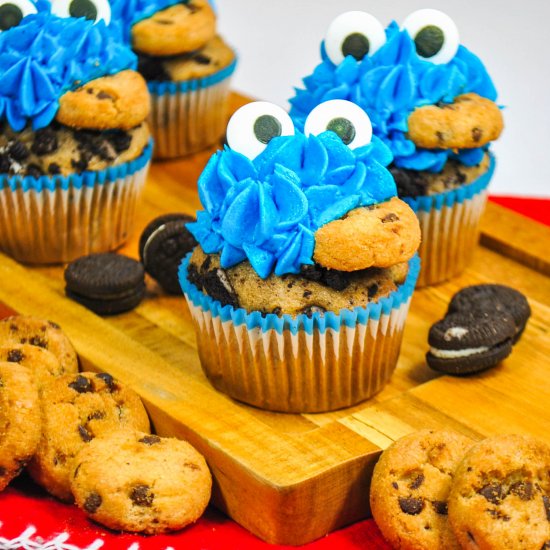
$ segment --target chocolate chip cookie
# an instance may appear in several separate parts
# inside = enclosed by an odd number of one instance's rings
[[[550,445],[526,435],[502,435],[487,439],[475,445],[466,455],[457,470],[449,498],[449,522],[462,548],[486,550],[539,550],[550,547]]]
[[[0,321],[0,345],[4,346],[8,346],[12,344],[28,344],[46,349],[56,356],[63,370],[68,373],[78,372],[78,361],[76,353],[71,343],[60,327],[56,323],[30,316],[12,316],[4,319]]]
[[[328,223],[316,231],[314,258],[317,263],[326,268],[344,271],[354,271],[374,267],[389,267],[407,260],[413,256],[419,245],[421,237],[418,219],[410,207],[398,198],[395,197],[388,201],[368,207],[359,208],[351,211],[344,218]]]
[[[142,123],[148,116],[150,109],[150,98],[145,80],[139,73],[128,69],[111,76],[106,76],[89,82],[73,91],[66,92],[60,99],[59,109],[56,116],[57,121],[69,127],[78,128],[92,128],[96,130],[111,130],[116,129],[128,131]]]
[[[42,436],[35,456],[29,465],[29,470],[33,478],[49,492],[62,500],[69,502],[73,500],[70,488],[70,477],[72,470],[72,462],[77,453],[97,436],[112,431],[123,429],[135,429],[145,432],[149,432],[149,419],[138,395],[108,374],[81,373],[63,376],[53,381],[42,389],[40,402],[43,422]]]
[[[0,491],[2,491],[13,478],[19,474],[35,452],[39,441],[41,430],[41,423],[38,393],[30,372],[26,367],[11,363],[0,362]]]
[[[133,47],[136,51],[155,56],[171,56],[200,49],[209,40],[215,35],[216,21],[215,14],[208,0],[189,0],[157,12],[150,17],[136,23],[132,28],[132,39]]]
[[[29,369],[34,381],[39,388],[53,379],[67,373],[55,355],[43,348],[27,344],[12,344],[7,346],[0,346],[0,361],[19,364]],[[71,372],[76,373],[77,371],[76,367]]]
[[[114,432],[97,438],[79,452],[74,463],[74,469],[71,476],[71,486],[77,505],[92,519],[112,529],[153,534],[178,530],[195,521],[201,516],[209,501],[211,488],[211,476],[204,458],[190,445],[184,441],[136,432]]]
[[[370,492],[370,502],[372,514],[384,537],[397,549],[420,550],[450,550],[460,548],[447,521],[448,498],[455,470],[465,453],[473,443],[469,438],[451,431],[440,431],[422,430],[399,439],[382,454],[374,470]]]
[[[476,148],[481,147],[497,139],[500,135],[504,126],[502,114],[498,106],[492,101],[473,93],[457,96],[452,104],[429,105],[417,108],[408,118],[408,137],[419,147],[430,149],[453,149]]]

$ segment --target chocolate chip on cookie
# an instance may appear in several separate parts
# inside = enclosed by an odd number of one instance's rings
[[[82,257],[69,264],[65,271],[66,291],[67,296],[95,312],[101,315],[112,315],[128,311],[134,308],[143,300],[145,293],[144,269],[141,263],[131,258],[113,253],[95,254]]]
[[[547,503],[550,496],[550,445],[526,435],[503,435],[484,440],[470,449],[457,469],[449,498],[448,517],[455,536],[464,548],[510,548],[543,549],[550,539],[550,520]]]
[[[186,228],[186,224],[195,221],[193,217],[183,214],[168,214],[157,218],[148,224],[140,238],[139,249],[140,258],[144,265],[145,271],[159,283],[166,292],[176,295],[182,294],[178,276],[178,269],[183,258],[197,246],[197,241]]]
[[[449,374],[458,375],[465,375],[479,372],[494,366],[508,356],[512,350],[512,342],[516,332],[515,323],[510,315],[502,313],[490,315],[482,312],[470,313],[457,312],[449,314],[442,320],[436,323],[431,327],[428,338],[428,342],[431,347],[426,357],[428,364],[432,369]]]
[[[381,456],[375,467],[371,484],[370,500],[372,514],[384,537],[396,548],[414,548],[418,550],[451,550],[459,547],[447,521],[447,501],[453,480],[454,471],[464,455],[473,442],[463,435],[447,430],[434,431],[430,430],[423,430],[404,437],[392,444]]]
[[[484,284],[467,287],[455,294],[450,303],[448,309],[449,313],[480,311],[488,314],[497,313],[505,313],[512,317],[516,325],[516,333],[514,337],[514,344],[521,337],[531,313],[529,304],[525,296],[518,291],[508,286],[497,284]]]
[[[203,457],[188,443],[176,439],[160,437],[132,431],[119,431],[97,437],[81,450],[74,461],[71,487],[77,504],[93,520],[112,529],[154,534],[178,530],[197,520],[203,512],[210,498],[211,476]]]

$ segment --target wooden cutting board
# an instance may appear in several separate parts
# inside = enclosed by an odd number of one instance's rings
[[[470,268],[461,277],[443,285],[415,292],[398,365],[390,384],[374,399],[353,408],[327,414],[292,415],[264,412],[235,402],[212,388],[200,368],[190,316],[184,298],[167,296],[149,279],[147,298],[135,311],[111,318],[101,318],[65,298],[62,267],[27,268],[0,254],[0,300],[18,312],[48,318],[60,324],[72,340],[86,370],[107,371],[131,385],[143,398],[158,434],[186,438],[206,456],[215,479],[213,503],[246,528],[268,542],[297,545],[319,538],[332,530],[368,516],[369,479],[378,456],[392,441],[419,428],[448,426],[476,438],[507,432],[529,433],[550,441],[550,328],[549,228],[490,203],[483,220],[481,243]],[[443,316],[451,295],[465,285],[495,281],[513,286],[527,295],[534,313],[512,356],[489,372],[463,379],[437,375],[424,364],[429,326]],[[213,150],[179,161],[158,163],[153,166],[138,213],[135,235],[122,252],[137,257],[137,241],[145,225],[155,216],[170,212],[194,213],[199,206],[196,187],[197,177]],[[245,102],[246,98],[232,96],[232,109]]]

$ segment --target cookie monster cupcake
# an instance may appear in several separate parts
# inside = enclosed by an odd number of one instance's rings
[[[134,70],[138,60],[109,26],[110,10],[108,0],[33,2],[26,0],[14,0],[0,5],[0,168],[0,249],[20,261],[30,263],[53,263],[66,262],[85,254],[112,250],[123,244],[131,232],[136,204],[145,179],[152,151],[146,119],[149,112],[149,96],[144,79]]]
[[[182,156],[201,150],[217,143],[223,136],[227,120],[227,103],[230,80],[236,65],[236,59],[233,51],[216,32],[216,17],[209,0],[112,0],[114,18],[121,26],[126,39],[139,56],[139,70],[146,80],[153,99],[150,123],[155,140],[155,158],[170,158]]]
[[[180,281],[192,314],[202,366],[212,385],[236,399],[269,410],[288,412],[320,412],[350,406],[368,398],[381,390],[391,377],[398,358],[405,319],[419,269],[419,261],[415,254],[420,242],[420,229],[414,212],[396,196],[395,182],[386,167],[392,158],[389,148],[372,134],[369,118],[359,107],[343,100],[322,104],[308,116],[304,133],[297,131],[288,115],[279,107],[262,102],[246,105],[233,116],[227,128],[228,147],[213,156],[199,179],[199,194],[204,210],[197,213],[197,222],[187,226],[200,245],[181,263]]]
[[[390,169],[396,180],[399,195],[418,213],[423,237],[419,253],[423,263],[418,286],[439,283],[461,273],[470,261],[479,237],[479,222],[486,201],[487,189],[495,167],[495,159],[489,151],[490,142],[498,138],[503,128],[501,111],[496,103],[497,92],[482,62],[460,43],[457,27],[448,16],[436,10],[426,9],[417,11],[407,17],[401,26],[394,21],[385,29],[372,15],[362,12],[349,12],[337,17],[330,26],[321,47],[322,61],[304,81],[305,89],[298,89],[291,101],[291,115],[298,129],[303,128],[309,113],[320,103],[333,98],[351,100],[367,112],[373,124],[374,132],[392,151],[394,159]]]

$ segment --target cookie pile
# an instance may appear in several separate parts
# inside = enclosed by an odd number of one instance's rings
[[[451,300],[446,316],[431,327],[428,339],[431,348],[426,357],[429,366],[433,369],[447,374],[458,375],[466,375],[482,371],[496,365],[510,354],[513,346],[521,337],[531,312],[526,297],[514,289],[503,285],[487,284],[467,287],[458,292]]]
[[[550,446],[530,436],[522,435],[501,435],[476,443],[460,434],[444,430],[439,431],[423,430],[404,437],[392,444],[381,456],[374,470],[370,492],[370,502],[372,514],[385,539],[396,549],[435,550],[474,549],[492,550],[503,549],[539,549],[550,548]]]
[[[0,320],[0,491],[26,467],[31,477],[51,494],[68,503],[75,501],[88,517],[110,528],[153,534],[181,529],[201,516],[209,500],[211,487],[211,475],[204,459],[188,442],[151,435],[148,416],[139,395],[107,373],[78,372],[78,359],[72,344],[57,324],[31,317],[18,316]]]

